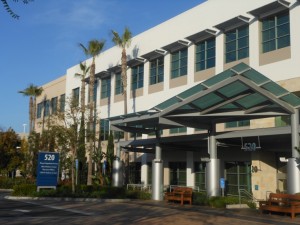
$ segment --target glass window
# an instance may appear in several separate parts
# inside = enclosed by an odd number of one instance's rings
[[[290,29],[289,14],[290,13],[286,12],[285,13],[269,17],[262,20],[262,49],[263,53],[290,46]]]
[[[120,73],[116,73],[115,76],[115,95],[118,95],[123,93],[123,87],[122,83],[121,72]]]
[[[196,45],[196,61],[195,68],[196,66],[196,71],[199,71],[207,69],[213,67],[215,67],[215,38],[207,40],[201,42]]]
[[[111,93],[111,78],[109,77],[110,78],[102,79],[101,82],[101,99],[108,98],[110,97]]]
[[[45,101],[44,102],[44,116],[49,116],[50,114],[50,102],[51,101],[47,100]]]
[[[170,175],[170,185],[186,186],[186,162],[171,162],[169,163]]]
[[[142,137],[142,133],[130,133],[130,137],[133,138]],[[142,128],[142,125],[137,125],[134,127],[138,128]]]
[[[56,100],[59,98],[55,97],[51,99],[51,113],[54,114],[57,112],[57,105],[58,101]]]
[[[119,140],[119,139],[123,139],[124,137],[124,132],[118,131],[113,131],[113,133],[114,139]]]
[[[181,127],[177,128],[171,128],[170,130],[170,134],[184,133],[187,132],[187,128],[185,127]]]
[[[239,189],[244,189],[249,192],[251,193],[251,166],[250,162],[227,162],[225,163],[226,181],[226,185],[225,190],[227,194],[237,195],[239,193]]]
[[[132,72],[132,77],[131,84],[132,90],[135,90],[143,87],[144,73],[144,64],[142,64],[131,68]]]
[[[232,128],[239,127],[250,126],[250,120],[243,120],[241,121],[236,121],[226,122],[225,124],[225,128]]]
[[[60,97],[60,112],[64,112],[65,110],[65,94],[62,94]]]
[[[72,100],[75,105],[78,106],[79,102],[79,97],[80,91],[79,87],[72,90]]]
[[[245,27],[240,27],[233,30],[229,31],[225,34],[225,53],[226,63],[232,62],[238,60],[249,57],[249,27],[247,26],[243,26]]]
[[[171,79],[182,76],[187,75],[187,65],[188,57],[187,52],[188,54],[187,48],[185,48],[171,54]]]
[[[43,108],[43,104],[45,103],[38,103],[37,106],[37,118],[41,118]]]
[[[102,141],[107,140],[108,140],[109,134],[109,120],[105,119],[101,119],[100,122],[100,133],[101,139]]]
[[[195,186],[199,187],[200,190],[206,190],[206,163],[202,162],[196,162],[194,163],[195,179]]]
[[[129,165],[129,184],[140,184],[141,182],[141,163],[139,162],[131,162]]]
[[[96,106],[97,96],[98,82],[98,80],[95,80],[94,87],[94,92],[93,95],[94,93],[93,97],[94,103]],[[88,93],[88,102],[90,102],[89,90]]]
[[[156,84],[164,81],[164,57],[160,57],[160,58],[155,59],[151,61],[150,62],[150,85]]]

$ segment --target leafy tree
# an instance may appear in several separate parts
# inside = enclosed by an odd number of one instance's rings
[[[23,155],[21,149],[21,141],[19,137],[15,132],[15,131],[11,128],[4,132],[0,132],[0,170],[11,173],[11,174],[15,172],[15,170],[19,168],[21,166],[23,159]]]
[[[86,56],[91,56],[92,58],[92,62],[90,67],[89,88],[89,114],[88,131],[87,135],[89,143],[89,148],[88,169],[88,174],[87,185],[92,185],[92,156],[94,148],[95,138],[95,134],[94,125],[95,121],[94,108],[95,103],[94,101],[94,97],[95,75],[95,71],[96,67],[95,62],[96,57],[100,54],[104,46],[105,42],[104,41],[94,40],[89,41],[89,42],[87,47],[80,43],[79,45],[82,49],[84,52]]]
[[[30,97],[29,106],[29,133],[30,133],[35,130],[36,112],[36,97],[40,96],[42,93],[44,88],[36,86],[32,84],[30,84],[27,88],[22,91],[18,91],[25,96],[29,96]]]
[[[10,14],[12,18],[17,19],[19,19],[20,16],[15,13],[14,12],[11,8],[7,1],[8,0],[1,0],[2,4],[6,11]],[[25,4],[27,4],[34,1],[35,0],[23,0],[21,1]],[[12,0],[15,2],[20,2],[17,0]]]

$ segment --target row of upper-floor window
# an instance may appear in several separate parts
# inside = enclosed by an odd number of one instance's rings
[[[290,28],[289,11],[270,16],[261,20],[261,49],[262,53],[273,51],[282,48],[290,46]],[[249,57],[249,25],[245,25],[228,31],[224,33],[225,38],[224,43],[224,51],[225,63],[228,63]],[[197,72],[209,69],[215,67],[216,59],[216,39],[214,37],[195,43],[195,71]],[[172,79],[189,74],[188,73],[188,47],[183,48],[171,53],[171,58],[170,79]],[[150,68],[149,75],[149,85],[153,85],[164,81],[164,56],[162,56],[149,61]],[[144,64],[141,64],[131,67],[131,90],[135,90],[144,87]],[[109,77],[101,80],[101,91],[100,95],[101,99],[110,97],[111,93],[111,78]],[[114,94],[119,96],[123,91],[121,73],[120,71],[115,74],[115,81]]]
[[[65,108],[65,94],[61,94],[59,98],[58,97],[54,97],[49,100],[46,99],[41,102],[37,104],[37,108],[36,117],[39,118],[40,118],[51,115],[51,114],[55,114],[58,112],[64,112]]]

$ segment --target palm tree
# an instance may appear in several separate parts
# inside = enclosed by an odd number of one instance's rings
[[[40,96],[42,93],[44,88],[36,86],[32,84],[30,84],[27,88],[22,91],[18,91],[25,96],[29,96],[30,97],[29,106],[29,133],[31,133],[35,130],[36,112],[36,97]]]
[[[121,36],[115,31],[112,30],[113,37],[112,40],[114,43],[122,49],[121,60],[121,69],[122,67],[121,74],[122,84],[123,88],[124,104],[124,114],[127,114],[127,59],[126,48],[128,48],[130,46],[131,42],[132,34],[128,27],[125,27],[125,29],[123,35]],[[127,136],[126,134],[125,137]]]
[[[113,37],[112,40],[114,43],[122,49],[121,58],[121,77],[123,89],[124,105],[124,113],[126,116],[127,112],[127,57],[126,48],[130,47],[131,42],[132,34],[128,27],[125,27],[125,29],[123,35],[121,36],[115,31],[112,30]],[[125,171],[125,181],[127,184],[129,177],[129,153],[128,153],[126,154],[125,155],[125,167],[127,168]],[[128,133],[124,131],[124,138],[126,142],[128,139]],[[120,158],[120,155],[116,156]]]
[[[6,11],[10,14],[12,18],[17,19],[19,19],[19,15],[18,15],[15,13],[14,12],[11,8],[7,1],[8,0],[1,0],[2,4]],[[34,0],[23,0],[21,1],[25,4],[27,4],[33,1]],[[18,0],[13,0],[16,2],[18,2]]]
[[[80,106],[81,114],[80,127],[78,141],[78,146],[77,150],[76,157],[79,161],[80,165],[84,165],[85,163],[85,90],[86,80],[85,80],[90,68],[85,64],[87,63],[80,63],[80,68],[82,72],[83,73],[77,73],[76,72],[75,77],[79,77],[81,80],[81,108]],[[81,185],[83,178],[83,176],[82,169],[80,169],[79,174],[79,181]]]
[[[82,117],[84,117],[85,109],[85,82],[86,82],[85,80],[88,73],[90,69],[91,68],[87,66],[86,63],[84,63],[80,62],[80,68],[82,72],[83,73],[75,73],[75,77],[79,77],[81,80],[81,109]]]
[[[89,89],[89,119],[89,149],[88,170],[88,174],[87,185],[92,185],[92,160],[93,144],[93,140],[95,136],[94,133],[94,104],[94,95],[95,75],[95,58],[99,55],[103,48],[105,43],[105,41],[92,40],[88,42],[88,47],[86,47],[82,44],[81,43],[79,44],[86,56],[91,56],[92,58],[92,63],[90,67]]]

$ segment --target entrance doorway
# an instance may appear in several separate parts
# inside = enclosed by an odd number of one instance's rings
[[[226,162],[225,165],[225,171],[226,187],[225,192],[226,190],[226,194],[234,195],[238,195],[239,191],[239,189],[243,189],[251,193],[251,163],[249,162]]]

